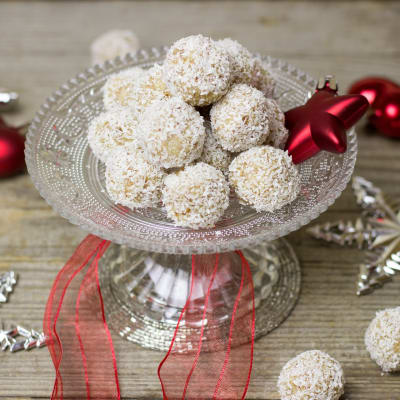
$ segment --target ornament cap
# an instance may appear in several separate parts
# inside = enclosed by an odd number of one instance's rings
[[[320,77],[317,84],[316,91],[327,90],[336,93],[338,92],[338,84],[334,75],[327,75],[324,77]]]

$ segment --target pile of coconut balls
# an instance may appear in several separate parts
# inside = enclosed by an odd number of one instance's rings
[[[242,204],[253,206],[255,210],[272,212],[293,201],[300,191],[300,177],[291,157],[283,150],[288,136],[284,123],[284,114],[273,99],[274,81],[260,58],[254,56],[242,45],[231,39],[216,41],[200,35],[180,39],[170,48],[162,65],[157,64],[146,70],[135,67],[110,76],[103,89],[104,112],[90,122],[88,136],[89,144],[95,156],[106,164],[106,187],[109,195],[114,202],[130,208],[164,206],[169,218],[178,226],[196,229],[213,227],[222,216],[228,206],[231,187]]]

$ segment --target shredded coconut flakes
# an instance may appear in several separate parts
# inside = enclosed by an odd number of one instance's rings
[[[400,307],[398,307],[377,312],[376,317],[373,319],[368,328],[365,335],[365,345],[372,359],[381,367],[383,372],[394,372],[400,370]]]
[[[182,38],[172,45],[167,54],[164,64],[164,77],[170,90],[173,94],[182,96],[185,101],[194,106],[204,106],[213,103],[226,93],[232,81],[231,65],[229,55],[210,38],[199,35]]]
[[[213,133],[224,149],[233,152],[239,152],[261,144],[267,139],[269,132],[269,117],[267,100],[262,93],[258,90],[245,84],[235,84],[223,98],[213,105],[210,114]]]
[[[344,392],[344,386],[345,382],[342,368],[339,362],[334,359],[324,352],[317,350],[311,350],[302,353],[287,362],[280,374],[278,381],[278,389],[282,400],[338,400]]]
[[[205,129],[203,123],[203,119],[197,111],[178,97],[171,97],[153,103],[143,114],[137,130],[139,143],[144,148],[147,158],[150,162],[158,164],[165,168],[179,167],[190,163],[201,156],[202,151],[205,138]]]
[[[300,191],[300,177],[297,169],[288,153],[282,150],[267,146],[258,146],[250,149],[238,155],[232,162],[229,168],[229,180],[240,200],[246,204],[252,205],[258,212],[263,211],[271,212],[281,208],[285,205],[292,202],[298,195]]]
[[[161,193],[165,174],[161,168],[150,163],[144,158],[141,150],[133,146],[129,149],[116,149],[109,158],[106,164],[106,188],[111,199],[117,203],[131,208],[156,206],[161,201]]]
[[[165,180],[165,186],[163,192],[163,202],[167,211],[168,216],[172,219],[177,226],[188,227],[196,229],[213,227],[223,214],[229,203],[229,186],[221,171],[205,163],[200,162],[195,165],[188,166],[183,170],[174,174],[168,175]]]

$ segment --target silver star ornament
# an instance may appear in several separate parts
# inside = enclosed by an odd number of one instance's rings
[[[354,221],[337,221],[314,226],[308,229],[309,234],[316,238],[342,245],[354,245],[361,249],[367,250],[364,262],[360,264],[357,285],[357,295],[364,295],[370,293],[392,279],[396,274],[400,274],[400,201],[394,201],[386,197],[381,190],[371,182],[358,176],[353,178],[352,185],[357,203],[362,209],[361,216]]]

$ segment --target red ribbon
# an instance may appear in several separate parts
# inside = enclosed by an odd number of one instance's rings
[[[44,332],[48,339],[48,346],[56,372],[54,387],[51,400],[61,400],[68,398],[91,399],[120,399],[120,393],[116,361],[112,340],[105,318],[103,302],[98,277],[98,261],[111,243],[89,234],[82,242],[55,279],[46,307],[44,319]]]
[[[234,257],[229,253],[192,256],[192,277],[190,293],[177,325],[169,350],[158,368],[164,399],[218,399],[227,398],[244,399],[249,385],[253,359],[255,309],[253,284],[249,266],[241,252],[236,252]],[[103,302],[98,276],[98,262],[111,243],[89,234],[84,240],[57,276],[50,293],[44,317],[44,331],[48,339],[48,346],[56,371],[52,400],[62,400],[67,398],[92,399],[120,399],[120,392],[115,354],[111,336],[105,319]],[[179,352],[178,338],[183,330],[193,327],[186,341],[193,344],[193,350]],[[229,321],[220,320],[230,315]]]
[[[169,350],[159,366],[158,373],[165,399],[244,399],[249,385],[253,359],[255,312],[253,283],[249,265],[241,252],[236,252],[234,259],[230,253],[192,256],[192,278],[189,296],[180,316]],[[186,340],[193,345],[193,351],[180,352],[176,339],[182,329],[186,335]],[[229,321],[220,321],[221,317],[230,315]],[[191,325],[196,328],[188,336],[187,332]],[[240,278],[239,288],[231,283]],[[205,293],[205,297],[197,297],[199,293]]]

